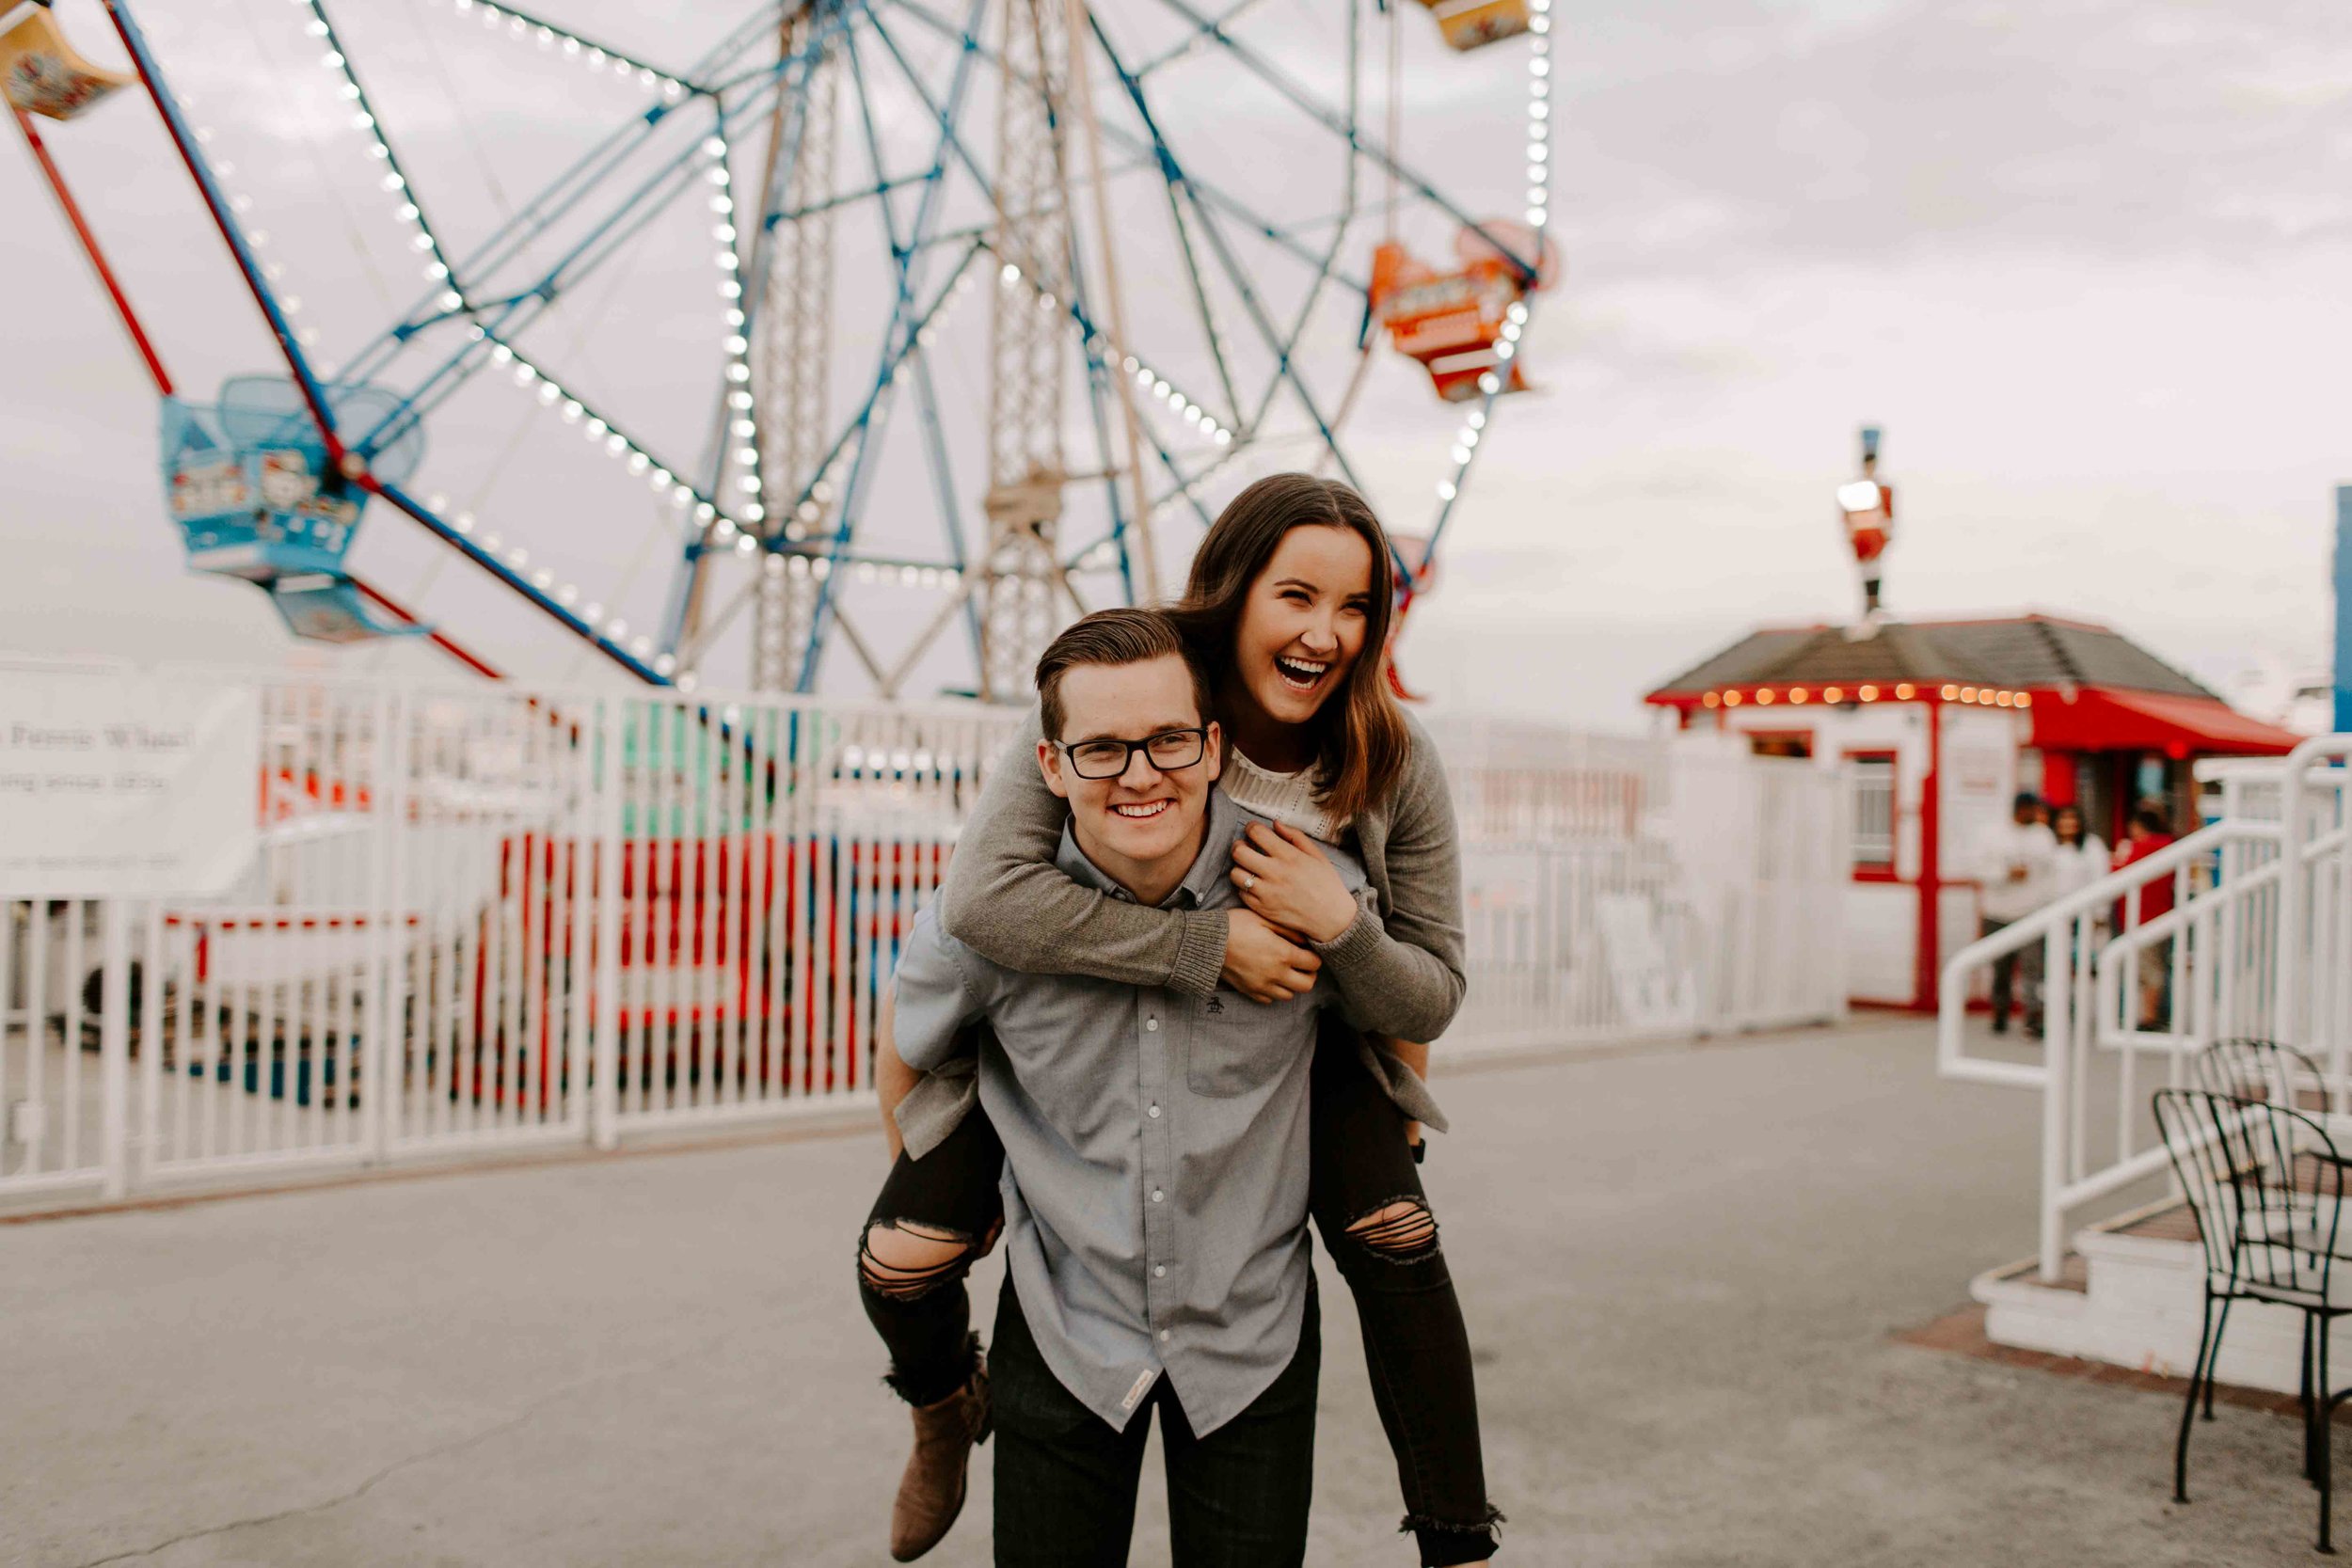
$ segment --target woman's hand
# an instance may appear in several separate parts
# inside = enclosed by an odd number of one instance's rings
[[[1267,1003],[1288,1000],[1311,989],[1321,963],[1320,958],[1248,909],[1228,910],[1228,935],[1221,979],[1255,1002]]]
[[[1248,907],[1273,925],[1294,931],[1312,942],[1328,942],[1345,933],[1357,917],[1359,908],[1333,866],[1311,838],[1289,825],[1252,824],[1232,850],[1235,867],[1231,874]]]

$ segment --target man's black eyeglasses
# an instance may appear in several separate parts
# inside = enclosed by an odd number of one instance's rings
[[[1180,770],[1200,763],[1205,752],[1206,725],[1158,734],[1138,741],[1104,738],[1087,740],[1072,745],[1055,741],[1079,778],[1097,781],[1122,776],[1136,752],[1142,751],[1154,768],[1164,772]]]

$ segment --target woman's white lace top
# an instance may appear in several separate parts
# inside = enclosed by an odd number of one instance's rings
[[[1233,800],[1264,816],[1291,826],[1324,843],[1340,845],[1350,824],[1334,818],[1324,809],[1314,788],[1314,768],[1283,774],[1261,768],[1229,744],[1219,783]]]

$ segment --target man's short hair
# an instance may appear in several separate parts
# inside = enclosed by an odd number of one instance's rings
[[[1173,620],[1156,610],[1117,607],[1089,614],[1063,630],[1043,652],[1036,667],[1042,731],[1047,739],[1060,740],[1065,717],[1060,699],[1061,681],[1067,671],[1075,666],[1121,666],[1170,656],[1182,659],[1189,675],[1199,713],[1204,723],[1211,715],[1207,678],[1187,647]]]
[[[2039,796],[2031,791],[2021,791],[2015,795],[2012,803],[2012,811],[2034,809],[2040,809],[2042,803]]]

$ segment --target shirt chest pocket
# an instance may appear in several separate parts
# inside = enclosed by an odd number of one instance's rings
[[[1208,1098],[1231,1098],[1255,1091],[1279,1076],[1299,1055],[1312,1037],[1312,1016],[1299,1002],[1257,1004],[1222,986],[1204,1003],[1192,1004],[1185,1019],[1185,1067],[1187,1086],[1195,1094]]]

